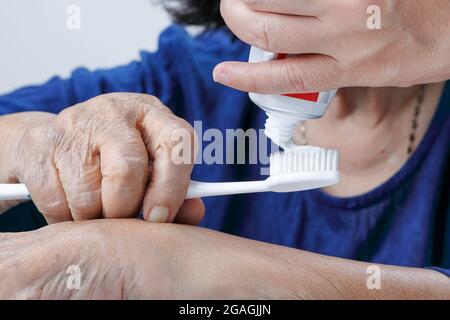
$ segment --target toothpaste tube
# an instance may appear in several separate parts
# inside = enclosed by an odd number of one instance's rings
[[[332,91],[305,93],[300,93],[273,95],[250,93],[249,96],[254,103],[265,111],[268,117],[265,126],[265,134],[275,143],[285,149],[289,149],[294,147],[292,140],[296,128],[299,122],[311,119],[316,119],[322,117],[325,113],[336,94],[337,90]],[[286,59],[289,55],[283,54],[269,53],[252,46],[250,54],[249,62],[254,63],[276,60]]]

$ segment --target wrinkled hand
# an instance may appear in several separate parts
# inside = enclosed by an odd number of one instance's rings
[[[28,125],[24,126],[11,153],[13,166],[10,174],[18,181],[25,183],[31,194],[32,199],[49,223],[53,223],[70,220],[87,220],[99,218],[117,218],[136,217],[143,206],[145,219],[154,222],[173,222],[177,214],[182,223],[198,223],[205,212],[201,200],[184,201],[193,166],[197,143],[193,128],[185,121],[177,117],[155,97],[137,94],[112,94],[101,96],[67,109],[57,116],[24,113],[19,116],[27,118]],[[180,151],[180,145],[185,157],[179,158],[175,157]]]
[[[417,84],[443,81],[450,78],[450,38],[448,32],[450,28],[450,7],[447,0],[434,0],[430,1],[416,0],[401,1],[391,0],[369,0],[352,1],[329,0],[221,0],[222,14],[229,28],[243,41],[270,52],[297,54],[302,54],[285,60],[255,64],[227,62],[216,67],[214,74],[215,81],[247,92],[272,93],[312,92],[345,87],[360,86],[369,87],[392,86],[411,86]],[[370,30],[367,21],[375,11],[367,10],[371,5],[377,5],[381,10],[381,30]]]

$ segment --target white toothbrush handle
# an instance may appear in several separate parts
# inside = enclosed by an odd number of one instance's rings
[[[268,191],[267,186],[264,181],[235,182],[221,183],[208,183],[195,181],[191,181],[187,194],[186,199],[199,198],[204,197],[226,195],[260,192]],[[29,192],[24,184],[0,184],[0,201],[13,200],[30,200],[31,198]]]
[[[30,200],[31,198],[29,192],[24,184],[0,184],[0,201],[13,200]]]
[[[230,195],[262,192],[269,191],[266,181],[231,182],[219,183],[210,183],[194,181],[191,181],[187,194],[186,199],[199,198],[214,196]]]

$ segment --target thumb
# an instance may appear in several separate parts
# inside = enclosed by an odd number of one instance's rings
[[[338,61],[332,57],[321,55],[299,55],[282,60],[277,60],[258,63],[230,62],[225,62],[220,64],[214,69],[213,76],[215,81],[222,84],[242,91],[266,94],[277,94],[298,93],[326,91],[342,87],[344,87],[344,73]]]
[[[181,165],[175,164],[171,158],[171,149],[162,147],[155,152],[155,158],[152,162],[151,171],[151,180],[144,199],[143,211],[145,221],[164,223],[173,221],[184,201],[189,184],[192,169],[192,165],[188,164]]]

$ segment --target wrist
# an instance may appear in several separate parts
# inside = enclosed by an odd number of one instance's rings
[[[324,257],[311,253],[295,249],[267,244],[261,244],[250,264],[247,265],[250,272],[248,275],[243,275],[248,279],[239,279],[238,283],[246,285],[247,287],[257,289],[252,295],[245,298],[282,299],[341,299],[345,298],[340,290],[335,290],[342,285],[341,280],[338,275],[331,272]]]
[[[309,299],[313,297],[314,290],[312,290],[314,284],[311,280],[314,271],[301,256],[301,251],[274,245],[246,240],[237,238],[241,243],[216,250],[218,256],[208,259],[213,265],[206,266],[214,275],[202,278],[208,282],[205,287],[209,288],[215,298],[223,299]]]
[[[254,288],[258,288],[257,296],[250,298],[277,299],[307,299],[307,286],[309,270],[305,265],[304,261],[300,262],[298,258],[298,250],[294,250],[279,246],[264,244],[263,243],[252,260],[250,268],[251,272],[249,275],[250,286]]]

